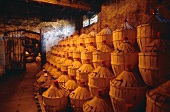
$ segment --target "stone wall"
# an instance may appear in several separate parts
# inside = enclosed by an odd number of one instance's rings
[[[104,4],[101,8],[101,12],[98,15],[98,22],[95,24],[84,29],[89,30],[93,28],[97,29],[97,33],[98,32],[103,28],[104,28],[107,23],[113,32],[116,29],[123,23],[124,19],[128,19],[129,22],[132,26],[137,27],[138,25],[146,23],[146,22],[151,15],[151,10],[157,8],[159,9],[159,13],[165,17],[165,18],[170,19],[170,1],[168,0],[163,0],[159,2],[157,1],[159,0],[120,0],[120,2],[116,3],[108,3]]]

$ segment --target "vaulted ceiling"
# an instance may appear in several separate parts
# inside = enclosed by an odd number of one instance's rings
[[[11,18],[15,18],[19,17],[26,18],[34,18],[34,17],[38,18],[43,21],[52,21],[53,18],[70,18],[79,17],[83,15],[91,16],[94,14],[99,12],[100,10],[101,4],[105,2],[107,0],[0,0],[0,17]]]

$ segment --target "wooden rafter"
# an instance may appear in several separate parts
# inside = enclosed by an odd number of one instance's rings
[[[84,10],[88,11],[92,9],[91,8],[89,4],[84,4],[72,3],[68,3],[60,1],[60,2],[56,0],[27,0],[31,2],[31,1],[36,2],[50,4],[58,6],[66,7],[73,8],[77,9]]]

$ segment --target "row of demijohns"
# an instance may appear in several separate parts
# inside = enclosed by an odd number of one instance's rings
[[[47,111],[50,112],[66,111],[71,112],[66,109],[69,105],[76,112],[148,112],[168,112],[170,109],[170,62],[170,44],[168,39],[170,32],[168,28],[169,24],[165,22],[164,24],[157,20],[156,16],[153,16],[151,20],[146,24],[139,25],[136,30],[125,20],[123,26],[112,32],[108,25],[98,33],[94,29],[88,34],[82,33],[80,36],[76,34],[67,38],[63,39],[47,53],[47,62],[44,66],[44,69],[37,74],[37,87],[43,98],[43,102]]]

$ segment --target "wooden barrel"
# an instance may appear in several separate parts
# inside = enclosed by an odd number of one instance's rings
[[[52,111],[53,112],[60,111],[65,109],[68,103],[68,98],[69,92],[68,90],[64,90],[59,88],[57,84],[57,87],[56,84],[51,86],[50,87],[47,91],[44,92],[42,96],[43,98],[43,103],[46,105],[44,106],[48,108],[46,109],[50,109],[50,107],[54,107],[52,108],[56,110]]]
[[[79,85],[75,90],[70,93],[69,98],[70,96],[70,101],[71,105],[74,109],[74,112],[83,112],[83,104],[87,101],[92,99],[92,97],[88,89],[85,85],[85,83],[84,85],[81,81],[80,87]]]
[[[104,40],[108,46],[113,47],[113,42],[112,33],[111,29],[107,26],[99,32],[96,36],[96,41],[97,49],[103,42]]]
[[[157,86],[168,80],[169,80],[170,68],[169,70],[170,66],[170,60],[169,56],[170,58],[170,53],[164,52],[143,52],[139,53],[139,70],[143,78],[143,79],[148,86],[156,87]]]
[[[127,108],[127,110],[129,112],[138,112],[142,109],[144,110],[145,106],[144,108],[145,101],[146,87],[142,80],[133,72],[129,69],[126,71],[124,71],[118,76],[114,79],[110,81],[110,90],[109,94],[112,102],[113,109],[117,109],[128,105],[131,107]],[[125,100],[126,103],[123,103],[126,105],[120,105],[116,103],[120,103],[116,100],[114,99],[120,99]],[[116,106],[120,106],[121,107],[116,107]]]
[[[105,66],[103,62],[103,65],[98,67],[99,68],[96,68],[93,72],[88,75],[88,84],[90,92],[94,98],[94,96],[97,96],[99,90],[100,90],[104,91],[103,95],[107,96],[109,93],[110,80],[115,78],[112,72],[107,68],[103,66]]]
[[[134,66],[137,71],[138,65],[138,52],[136,48],[131,43],[127,42],[123,42],[118,48],[118,50],[116,50],[112,53],[111,54],[111,61],[112,69],[115,75],[117,76],[122,72],[125,70],[125,65],[130,64]]]
[[[124,40],[124,37],[127,37],[129,42],[133,45],[136,46],[137,46],[137,38],[136,40],[137,33],[135,29],[118,29],[114,31],[113,32],[113,41],[114,49],[117,49]]]
[[[167,81],[167,82],[156,88],[147,92],[146,95],[147,100],[146,101],[146,112],[169,112],[170,108],[170,87],[169,89],[170,85],[170,81]]]

